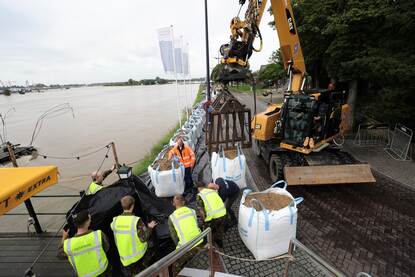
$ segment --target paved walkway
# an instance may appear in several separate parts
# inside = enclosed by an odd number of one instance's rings
[[[399,161],[395,160],[391,157],[384,151],[383,146],[361,146],[354,144],[352,140],[347,140],[343,148],[357,159],[362,162],[366,162],[370,164],[372,168],[381,173],[401,183],[411,187],[415,189],[415,161]]]

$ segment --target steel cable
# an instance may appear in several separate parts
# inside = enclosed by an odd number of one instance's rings
[[[75,159],[80,160],[78,159],[82,158],[93,155],[93,154],[97,153],[106,148],[110,148],[111,143],[108,144],[95,150],[81,155],[73,156],[56,156],[39,153],[37,154],[40,156],[41,156],[46,159],[46,158],[59,159],[63,160],[68,159]]]

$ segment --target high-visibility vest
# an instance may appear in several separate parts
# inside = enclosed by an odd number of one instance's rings
[[[211,221],[213,219],[219,218],[225,216],[226,214],[226,209],[223,201],[218,194],[216,190],[208,189],[209,188],[204,188],[203,190],[198,193],[198,194],[201,198],[203,200],[205,212],[205,222]]]
[[[141,242],[138,236],[137,229],[137,224],[141,218],[136,216],[130,215],[122,215],[120,216],[114,217],[111,226],[114,234],[114,238],[122,264],[126,266],[136,262],[142,258],[146,252],[148,246],[147,242]]]
[[[189,146],[185,145],[181,153],[180,152],[177,145],[172,149],[170,150],[169,154],[169,158],[171,158],[174,154],[178,159],[179,157],[179,161],[183,164],[185,168],[191,167],[194,165],[196,158],[195,160],[195,155],[193,151]]]
[[[98,184],[93,181],[94,182],[91,182],[89,186],[87,192],[86,190],[86,195],[92,195],[99,191],[99,190],[103,188],[103,186]]]
[[[196,213],[193,209],[186,207],[182,207],[176,210],[169,216],[173,224],[179,239],[178,244],[176,248],[178,248],[199,235],[201,232],[197,224],[197,220]],[[201,244],[204,240],[200,240],[195,246]]]
[[[64,251],[67,255],[70,263],[79,277],[93,277],[98,276],[104,272],[107,268],[108,262],[102,243],[102,232],[98,230],[82,236],[69,238],[64,241]]]

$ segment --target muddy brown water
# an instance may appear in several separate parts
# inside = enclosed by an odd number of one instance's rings
[[[30,141],[31,135],[37,120],[45,111],[56,105],[68,103],[73,107],[75,118],[69,113],[45,120],[42,129],[34,143],[40,154],[55,156],[76,156],[93,151],[114,140],[118,155],[121,163],[132,163],[143,158],[165,133],[177,124],[176,92],[175,85],[161,85],[159,86],[110,87],[91,87],[73,88],[66,90],[50,90],[43,93],[29,93],[24,95],[14,94],[8,97],[0,95],[0,113],[4,114],[12,107],[15,111],[8,114],[6,121],[8,140],[16,144],[27,145]],[[79,160],[75,159],[45,159],[41,156],[25,166],[57,165],[60,173],[59,184],[48,189],[42,194],[67,194],[76,195],[81,190],[86,188],[90,181],[90,172],[96,170],[106,154],[106,148],[95,154]],[[38,212],[66,212],[76,200],[76,198],[55,198],[51,199],[37,198],[32,200],[35,208]],[[26,231],[26,216],[1,216],[0,221],[0,231]],[[187,103],[193,103],[199,85],[193,84],[185,88],[180,85],[180,107],[184,108],[187,95]],[[49,230],[53,230],[62,222],[63,216],[39,216],[41,223]],[[108,158],[104,162],[102,169],[109,169],[114,162],[110,151]],[[27,212],[22,204],[11,212]],[[105,182],[110,183],[118,178],[112,173]]]

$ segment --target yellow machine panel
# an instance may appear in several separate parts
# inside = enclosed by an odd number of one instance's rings
[[[270,104],[265,111],[254,116],[251,122],[251,127],[253,131],[252,138],[261,141],[265,141],[271,139],[275,137],[274,130],[276,122],[280,117],[281,104]]]
[[[57,183],[58,179],[58,170],[56,166],[46,166],[42,167],[33,167],[11,168],[0,168],[0,215],[3,215],[32,196]]]

